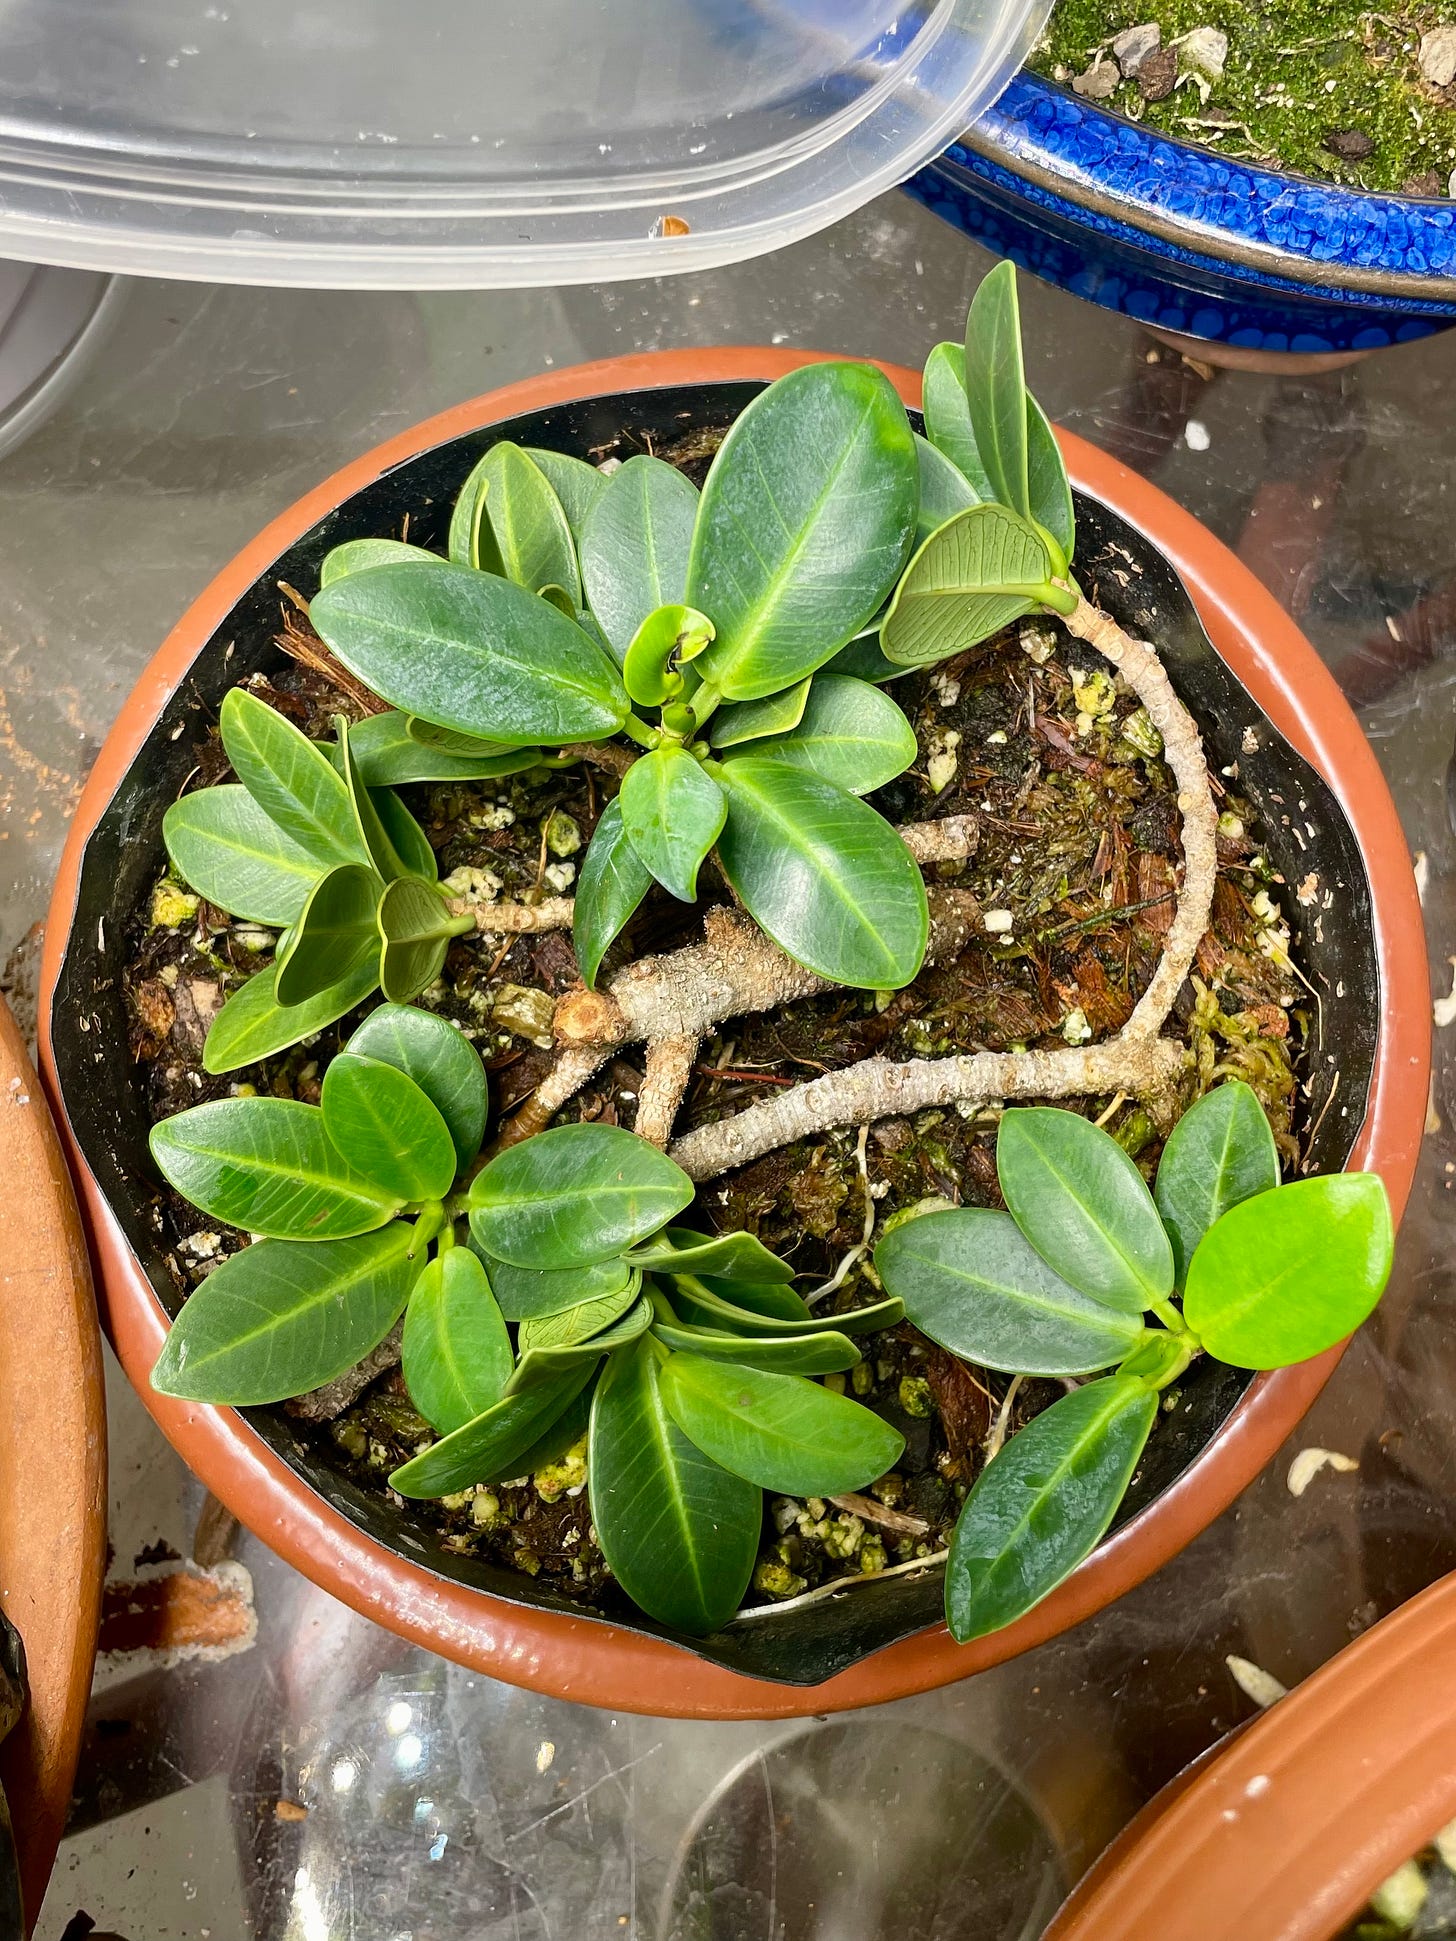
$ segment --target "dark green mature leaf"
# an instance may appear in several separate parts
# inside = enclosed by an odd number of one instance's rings
[[[488,1255],[521,1267],[572,1268],[607,1260],[654,1233],[693,1200],[693,1185],[681,1168],[650,1144],[621,1128],[579,1122],[548,1131],[499,1153],[477,1176],[470,1189],[471,1228]]]
[[[646,1298],[639,1298],[616,1322],[588,1338],[569,1341],[562,1340],[547,1344],[534,1343],[523,1348],[507,1388],[507,1394],[518,1393],[557,1379],[561,1373],[583,1362],[594,1364],[603,1355],[626,1346],[645,1333],[652,1319],[652,1305]]]
[[[365,718],[350,729],[350,745],[359,778],[369,787],[403,785],[416,782],[484,779],[521,772],[540,760],[540,750],[531,747],[519,748],[467,738],[478,749],[497,748],[504,752],[472,754],[454,753],[436,744],[424,745],[407,731],[410,717],[396,709]]]
[[[1389,1276],[1394,1234],[1386,1191],[1378,1174],[1353,1172],[1303,1179],[1244,1201],[1224,1214],[1198,1245],[1189,1267],[1183,1316],[1211,1355],[1240,1368],[1273,1369],[1309,1359],[1353,1333],[1374,1310]]]
[[[403,716],[407,737],[419,745],[445,753],[466,756],[491,756],[508,751],[509,745],[441,726],[414,715]]]
[[[1173,1253],[1149,1190],[1134,1162],[1109,1134],[1072,1111],[1051,1107],[1016,1107],[1003,1113],[997,1140],[997,1173],[1007,1208],[1032,1247],[1071,1285],[1110,1308],[1137,1315],[1172,1291]]]
[[[320,569],[320,586],[326,586],[350,573],[369,569],[373,566],[436,560],[439,556],[425,549],[400,541],[384,538],[362,538],[337,545],[325,556]]]
[[[698,869],[722,830],[728,806],[723,789],[683,747],[668,744],[640,757],[627,771],[618,797],[625,833],[638,858],[671,894],[686,902],[696,901]]]
[[[279,1003],[290,1007],[307,1001],[371,968],[371,986],[377,973],[380,946],[375,914],[384,886],[372,867],[361,864],[342,864],[318,879],[276,959],[275,994]]]
[[[957,465],[932,443],[917,435],[915,440],[919,479],[919,510],[914,544],[917,549],[934,532],[959,512],[986,500],[987,495],[978,493]]]
[[[888,660],[880,649],[879,624],[877,620],[870,628],[863,631],[826,664],[823,673],[841,675],[878,685],[905,675],[909,670]]]
[[[480,1261],[464,1247],[451,1247],[427,1263],[411,1290],[402,1338],[402,1368],[407,1389],[418,1410],[442,1436],[463,1427],[502,1399],[514,1360],[509,1334]]]
[[[457,1026],[437,1014],[409,1006],[386,1003],[377,1007],[350,1037],[346,1050],[402,1070],[437,1108],[449,1130],[462,1172],[480,1149],[487,1116],[487,1079],[479,1054]]]
[[[623,1296],[621,1312],[637,1298],[642,1276],[621,1255],[573,1269],[547,1270],[522,1268],[487,1256],[486,1265],[493,1289],[508,1321],[536,1320],[560,1314],[591,1302]],[[479,1245],[472,1232],[472,1245]]]
[[[1002,261],[982,280],[972,301],[967,321],[965,382],[977,450],[997,500],[1028,519],[1033,516],[1029,493],[1026,394],[1015,271],[1010,261]]]
[[[1192,1256],[1203,1237],[1232,1206],[1280,1185],[1280,1161],[1269,1122],[1253,1090],[1242,1081],[1227,1080],[1203,1096],[1181,1119],[1164,1145],[1154,1190],[1155,1201],[1173,1247],[1176,1286],[1183,1287]]]
[[[715,1275],[744,1282],[769,1284],[791,1282],[794,1269],[774,1255],[756,1236],[743,1230],[709,1236],[686,1228],[672,1226],[632,1252],[631,1262],[646,1271]]]
[[[389,826],[381,815],[379,802],[387,798],[387,791],[378,791],[379,800],[362,782],[354,759],[347,716],[335,714],[337,772],[347,791],[359,851],[386,883],[417,873],[395,842]],[[401,805],[396,803],[397,815],[391,810],[390,822],[403,830],[406,850],[417,856],[422,843],[430,858],[426,873],[431,882],[435,876],[433,853],[418,826]]]
[[[422,827],[393,790],[386,788],[365,789],[382,833],[402,867],[402,873],[418,876],[430,883],[438,881],[438,865],[431,845]]]
[[[328,757],[291,723],[245,688],[232,688],[224,698],[218,719],[224,749],[239,781],[270,820],[291,841],[325,867],[370,861],[357,829],[346,785]]]
[[[965,379],[966,363],[964,345],[945,342],[934,347],[925,361],[923,385],[923,409],[928,441],[956,467],[980,502],[990,501],[996,496],[978,451],[971,421]]]
[[[254,1063],[321,1031],[361,1003],[378,984],[378,963],[372,959],[360,965],[352,975],[306,1001],[285,1008],[277,1002],[275,988],[276,969],[272,964],[254,975],[228,998],[209,1029],[203,1052],[203,1067],[216,1076]]]
[[[656,609],[685,602],[689,553],[699,502],[697,490],[679,470],[648,455],[630,457],[606,483],[586,517],[580,539],[581,572],[588,604],[620,665],[642,622]]]
[[[904,1300],[907,1318],[926,1335],[962,1359],[1005,1372],[1064,1375],[1088,1373],[1120,1362],[1143,1337],[1142,1321],[1087,1297],[1056,1273],[1027,1242],[1009,1214],[982,1209],[961,1209],[922,1216],[893,1229],[875,1249],[875,1267],[887,1291]]]
[[[229,1257],[191,1294],[171,1329],[150,1380],[159,1393],[234,1407],[260,1405],[294,1397],[333,1380],[364,1358],[388,1333],[403,1310],[417,1266],[408,1256],[413,1232],[407,1223],[393,1222],[376,1232],[309,1245],[264,1239]]]
[[[590,1381],[596,1364],[587,1362],[567,1370],[553,1381],[504,1398],[391,1473],[388,1485],[406,1498],[423,1499],[449,1494],[476,1484],[509,1480],[523,1473],[521,1465]]]
[[[638,1304],[641,1282],[635,1275],[617,1292],[595,1296],[555,1313],[521,1320],[517,1339],[522,1356],[537,1350],[584,1342],[610,1328]]]
[[[808,1335],[746,1337],[740,1334],[694,1327],[659,1317],[654,1323],[654,1335],[667,1348],[755,1369],[809,1376],[849,1370],[861,1359],[860,1351],[846,1335],[829,1329]]]
[[[310,607],[314,627],[347,667],[379,694],[407,712],[464,733],[519,744],[603,738],[620,730],[630,709],[616,668],[582,629],[546,602],[510,581],[443,563],[376,568],[349,576],[321,591]]]
[[[670,1355],[660,1374],[662,1400],[675,1423],[694,1444],[727,1469],[767,1489],[788,1494],[830,1495],[860,1488],[891,1469],[904,1449],[904,1437],[870,1410],[803,1377],[731,1365],[696,1354],[677,1352]]]
[[[462,932],[459,920],[452,917],[439,890],[418,878],[407,875],[388,884],[378,906],[378,927],[382,940],[380,983],[387,1000],[403,1004],[429,986],[440,973],[451,939]]]
[[[1038,605],[1039,589],[1049,584],[1053,566],[1042,537],[1027,522],[998,504],[971,507],[938,529],[916,553],[898,587],[880,631],[881,647],[888,659],[904,666],[932,664],[977,644]]]
[[[581,588],[574,540],[563,508],[542,469],[520,447],[504,439],[489,450],[476,470],[485,488],[481,529],[477,542],[479,556],[473,563],[499,573],[534,593],[550,583],[566,590],[574,607],[580,604]],[[492,544],[487,548],[483,531],[487,525]]]
[[[152,1127],[149,1143],[154,1160],[169,1183],[210,1217],[270,1238],[323,1240],[363,1233],[380,1227],[398,1211],[403,1197],[379,1187],[350,1165],[328,1140],[320,1108],[297,1101],[256,1097],[218,1100],[190,1108]]]
[[[889,1298],[842,1312],[811,1312],[798,1295],[782,1285],[737,1282],[709,1276],[675,1275],[673,1300],[682,1318],[690,1324],[754,1335],[805,1335],[817,1330],[831,1329],[853,1336],[895,1326],[904,1316],[903,1303],[897,1298]]]
[[[393,1065],[344,1050],[331,1061],[324,1076],[321,1095],[324,1129],[333,1146],[360,1172],[382,1190],[404,1202],[444,1199],[454,1182],[457,1163],[454,1145],[446,1121],[424,1091],[406,1074]]]
[[[575,541],[580,542],[588,515],[607,483],[607,477],[593,465],[572,456],[546,449],[526,447],[526,454],[542,471],[560,503]]]
[[[235,916],[259,923],[286,925],[295,922],[312,887],[324,870],[318,859],[288,839],[240,785],[230,784],[202,789],[171,804],[163,817],[163,836],[171,862],[179,875],[207,901]]]
[[[1066,562],[1070,563],[1075,548],[1075,517],[1070,481],[1052,427],[1035,399],[1028,393],[1026,401],[1028,448],[1028,484],[1032,518],[1049,533],[1060,548]],[[1054,562],[1065,572],[1062,562]]]
[[[694,1635],[710,1632],[727,1622],[740,1605],[754,1567],[762,1524],[762,1498],[756,1486],[722,1469],[684,1436],[664,1407],[659,1388],[658,1352],[646,1337],[631,1350],[612,1356],[595,1390],[588,1443],[589,1489],[593,1521],[607,1563],[627,1595],[658,1621]]]
[[[1135,1377],[1115,1375],[1087,1384],[1060,1398],[1008,1441],[982,1473],[965,1504],[953,1534],[946,1572],[946,1616],[952,1636],[961,1644],[1004,1627],[1034,1607],[1091,1552],[1108,1527],[1124,1495],[1157,1414],[1158,1394]]]
[[[624,825],[620,800],[615,797],[603,810],[581,866],[574,903],[573,944],[579,970],[588,989],[594,988],[603,955],[636,911],[653,882],[652,874],[631,844]]]
[[[577,1443],[584,1443],[589,1424],[592,1395],[591,1376],[562,1412],[525,1452],[516,1459],[515,1472],[516,1476],[530,1476],[560,1461]]]
[[[867,683],[823,671],[815,676],[798,726],[753,751],[772,761],[803,768],[858,797],[881,787],[911,766],[917,755],[915,732],[898,704]]]
[[[717,638],[695,665],[731,701],[773,694],[823,665],[877,612],[898,577],[913,539],[919,493],[914,445],[902,404],[886,376],[866,364],[812,364],[776,380],[741,413],[712,461],[694,534],[687,597],[717,625]]]
[[[763,699],[728,704],[713,716],[709,728],[708,739],[715,750],[736,747],[783,734],[797,727],[803,715],[814,677],[808,675],[801,681]]]
[[[718,857],[729,884],[761,927],[793,958],[833,982],[869,989],[896,989],[912,981],[922,964],[928,935],[928,905],[919,869],[895,830],[865,804],[828,781],[788,764],[757,757],[743,757],[724,763],[719,771],[728,799],[728,815],[718,843]]]

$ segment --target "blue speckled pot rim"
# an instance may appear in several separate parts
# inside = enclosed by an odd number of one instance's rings
[[[1008,170],[1031,186],[1134,231],[1196,252],[1211,261],[1236,264],[1288,282],[1430,300],[1456,300],[1456,200],[1401,197],[1350,189],[1230,160],[1204,147],[1150,130],[1025,71],[1016,77],[994,106],[941,157],[942,163],[976,166],[973,157]],[[1265,223],[1339,238],[1339,253],[1315,254],[1264,240],[1256,230]],[[1202,214],[1210,194],[1226,195],[1242,192],[1239,225],[1221,225]],[[1106,158],[1110,143],[1117,143],[1128,166],[1115,180],[1094,173],[1089,164]],[[1451,265],[1449,270],[1410,269],[1410,258],[1432,252]],[[1188,199],[1185,212],[1166,206],[1170,189]]]

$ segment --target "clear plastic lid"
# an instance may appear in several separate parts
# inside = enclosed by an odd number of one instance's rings
[[[0,0],[0,253],[36,261],[173,277],[340,287],[480,287],[563,283],[707,267],[778,247],[829,223],[909,174],[954,138],[1005,86],[1043,24],[1052,0],[186,0]]]

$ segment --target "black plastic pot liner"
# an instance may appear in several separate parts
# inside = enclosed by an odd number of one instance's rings
[[[194,749],[229,688],[253,672],[278,669],[279,580],[311,590],[324,554],[345,540],[398,532],[407,513],[413,542],[444,551],[451,504],[468,470],[499,436],[584,457],[607,448],[661,450],[691,430],[727,425],[762,386],[720,382],[604,396],[521,416],[421,453],[355,494],[276,561],[233,607],[167,705],[86,846],[76,916],[56,994],[53,1036],[64,1102],[76,1138],[165,1309],[181,1307],[150,1214],[157,1187],[147,1150],[148,1120],[129,1059],[122,985],[130,926],[163,861],[160,820],[193,766]],[[1213,770],[1237,765],[1237,790],[1252,801],[1262,821],[1268,857],[1290,887],[1280,899],[1294,931],[1294,959],[1320,998],[1300,1113],[1311,1170],[1343,1167],[1364,1117],[1381,1006],[1366,872],[1349,824],[1329,788],[1272,726],[1212,648],[1180,580],[1150,541],[1108,509],[1078,494],[1077,573],[1082,584],[1128,630],[1152,640],[1203,731]],[[941,1571],[865,1584],[797,1610],[741,1619],[705,1641],[670,1634],[623,1601],[609,1612],[591,1612],[520,1574],[441,1549],[430,1533],[382,1496],[365,1494],[300,1437],[281,1409],[243,1410],[249,1426],[321,1496],[370,1536],[420,1566],[518,1605],[562,1611],[662,1637],[714,1662],[765,1679],[812,1687],[871,1653],[939,1621],[942,1607]],[[1184,1381],[1177,1409],[1160,1424],[1120,1514],[1123,1521],[1155,1499],[1203,1450],[1248,1384],[1248,1375],[1204,1362]],[[1307,910],[1291,892],[1314,871],[1322,892]]]

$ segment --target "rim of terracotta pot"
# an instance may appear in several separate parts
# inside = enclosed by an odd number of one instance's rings
[[[26,1712],[0,1749],[0,1767],[15,1832],[27,1926],[35,1923],[67,1815],[93,1669],[106,1553],[106,1424],[101,1348],[85,1238],[62,1147],[19,1029],[0,998],[0,1259],[0,1528],[0,1606],[23,1638],[31,1697]]]
[[[1175,1778],[1137,1815],[1066,1901],[1043,1941],[1117,1941],[1145,1933],[1167,1941],[1329,1941],[1365,1904],[1373,1890],[1456,1816],[1456,1584],[1455,1573],[1427,1589],[1337,1655],[1287,1696]]]
[[[427,448],[518,414],[604,394],[713,381],[770,380],[823,354],[758,348],[650,352],[546,373],[473,399],[422,422],[334,473],[266,527],[197,597],[142,675],[103,746],[72,821],[49,914],[41,983],[41,1060],[89,1217],[106,1328],[140,1397],[200,1479],[277,1553],[365,1616],[488,1675],[579,1702],[641,1713],[719,1718],[800,1716],[878,1703],[943,1685],[1016,1655],[1094,1614],[1150,1574],[1206,1527],[1258,1473],[1309,1406],[1339,1360],[1340,1347],[1298,1367],[1258,1377],[1195,1462],[1146,1509],[1113,1534],[1063,1585],[1017,1624],[962,1648],[940,1626],[892,1645],[810,1689],[770,1684],[691,1656],[663,1640],[559,1613],[519,1608],[440,1577],[368,1538],[281,1461],[235,1412],[156,1395],[148,1380],[168,1319],[68,1131],[51,1042],[51,1004],[71,927],[84,845],[166,701],[235,601],[286,549],[351,494]],[[1357,838],[1370,876],[1372,924],[1382,990],[1382,1015],[1365,1120],[1350,1163],[1382,1172],[1399,1216],[1414,1172],[1426,1111],[1431,1028],[1422,921],[1404,834],[1372,751],[1332,677],[1272,596],[1194,519],[1149,483],[1074,435],[1058,432],[1073,482],[1149,534],[1185,583],[1214,646],[1278,728],[1333,786]],[[906,368],[881,364],[908,406],[919,407],[920,376]]]

